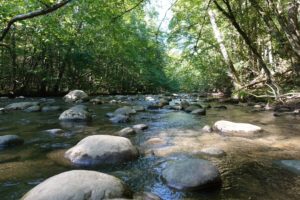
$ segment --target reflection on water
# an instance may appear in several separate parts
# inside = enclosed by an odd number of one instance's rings
[[[111,174],[120,178],[125,182],[135,191],[148,191],[156,194],[166,200],[188,199],[192,200],[201,199],[213,200],[222,199],[300,199],[300,176],[279,167],[273,161],[283,159],[300,159],[300,127],[299,118],[291,117],[275,117],[269,112],[251,112],[249,108],[229,105],[227,110],[219,110],[209,109],[206,116],[197,116],[178,111],[167,110],[147,111],[136,114],[128,125],[139,123],[145,123],[149,124],[149,129],[130,138],[133,143],[151,153],[141,156],[138,160],[120,165],[108,167],[98,167],[92,169]],[[17,199],[33,187],[45,179],[54,175],[75,168],[63,163],[63,150],[75,145],[80,139],[93,134],[113,134],[122,128],[126,127],[126,124],[112,125],[105,116],[105,113],[113,111],[117,105],[104,105],[88,105],[95,115],[93,122],[89,123],[59,123],[58,118],[60,112],[37,113],[26,113],[18,111],[0,115],[0,135],[16,134],[24,138],[25,142],[24,146],[1,150],[0,155],[0,195],[2,200]],[[217,191],[205,191],[197,193],[181,192],[168,188],[161,179],[161,172],[167,162],[171,159],[178,159],[183,156],[204,158],[212,161],[220,170],[223,182],[222,188]],[[206,124],[212,125],[215,121],[225,119],[240,122],[248,122],[261,126],[265,131],[259,136],[252,138],[224,137],[213,133],[209,134],[201,132],[201,128]],[[204,147],[213,147],[223,148],[227,155],[219,158],[202,155],[197,153]],[[44,130],[59,128],[64,130],[63,134],[53,135]],[[152,138],[157,138],[164,141],[164,145],[157,145],[146,142]],[[66,109],[71,106],[57,100],[57,104]],[[8,100],[1,100],[0,107],[9,104]]]

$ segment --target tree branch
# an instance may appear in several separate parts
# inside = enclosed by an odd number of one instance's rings
[[[133,10],[139,6],[140,6],[140,3],[141,5],[144,1],[145,0],[140,0],[137,4],[127,10],[126,10],[122,13],[119,15],[118,15],[111,20],[114,21],[121,17],[127,13],[131,12]]]
[[[34,11],[25,14],[21,14],[14,17],[8,22],[6,27],[3,30],[0,38],[0,42],[4,40],[5,37],[11,28],[14,23],[20,21],[33,18],[53,12],[62,7],[68,3],[72,1],[73,0],[62,0],[64,1],[60,1],[57,3],[48,7]]]

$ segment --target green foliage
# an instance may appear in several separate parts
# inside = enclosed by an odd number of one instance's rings
[[[70,89],[79,88],[86,90],[92,93],[122,93],[145,92],[157,92],[168,89],[168,80],[164,73],[164,68],[166,64],[163,46],[150,34],[154,28],[146,24],[144,18],[145,14],[142,5],[129,12],[124,12],[140,2],[136,0],[116,1],[77,0],[53,13],[48,15],[24,21],[15,25],[4,42],[10,45],[10,49],[0,47],[0,75],[5,78],[0,80],[0,85],[3,91],[27,92],[56,93],[64,92]],[[46,0],[44,1],[28,1],[25,5],[23,1],[1,1],[0,16],[5,20],[1,21],[0,26],[4,28],[7,20],[18,14],[25,13],[42,7],[46,4],[51,4],[55,1]]]

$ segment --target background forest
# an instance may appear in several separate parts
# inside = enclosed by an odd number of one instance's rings
[[[157,19],[158,13],[148,8],[152,1],[135,0],[99,1],[87,0],[69,0],[64,6],[49,14],[25,20],[18,20],[14,22],[9,31],[0,41],[0,90],[2,94],[12,93],[26,95],[58,95],[72,89],[79,88],[91,93],[157,93],[166,91],[205,92],[220,91],[229,93],[240,98],[251,96],[262,97],[283,98],[287,95],[293,95],[300,83],[300,8],[298,0],[172,0],[168,11],[173,13],[167,31],[160,29],[161,23],[167,23]],[[45,0],[0,0],[0,26],[3,34],[5,29],[14,17],[23,14],[45,9],[65,1]]]

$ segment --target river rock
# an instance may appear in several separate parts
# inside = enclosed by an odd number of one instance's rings
[[[133,200],[160,200],[162,199],[158,196],[152,193],[148,192],[138,192],[140,193],[135,193],[133,197]]]
[[[92,166],[104,164],[114,164],[123,162],[131,160],[137,158],[138,154],[137,150],[127,138],[115,136],[105,135],[92,135],[94,136],[89,136],[83,139],[76,145],[70,149],[65,153],[65,158],[69,159],[73,164],[81,166]]]
[[[135,134],[136,132],[133,128],[127,127],[123,129],[118,132],[118,135],[123,137],[127,137]]]
[[[117,115],[128,115],[135,114],[136,112],[136,111],[128,106],[123,106],[125,107],[119,108],[116,110],[115,110],[114,114]]]
[[[161,108],[167,105],[169,105],[169,101],[170,103],[169,99],[163,98],[159,100],[158,106]]]
[[[202,129],[203,132],[211,133],[213,130],[211,126],[207,125],[205,125]]]
[[[194,110],[190,113],[192,114],[197,115],[206,115],[206,110],[201,108]]]
[[[190,103],[188,101],[184,100],[183,99],[180,103],[181,108],[185,110],[186,108],[190,106]]]
[[[183,190],[196,190],[214,187],[219,186],[221,181],[220,174],[217,168],[210,162],[205,160],[199,159],[183,159],[185,160],[180,160],[170,164],[163,170],[162,175],[168,186],[176,189]]]
[[[0,148],[3,148],[13,146],[22,145],[24,142],[24,140],[18,136],[16,135],[2,135],[4,136],[0,136]]]
[[[99,97],[97,97],[92,99],[89,101],[93,104],[103,104],[103,102],[101,98]]]
[[[109,119],[112,123],[125,123],[129,121],[129,117],[126,115],[120,114],[118,114],[114,116]]]
[[[39,104],[39,102],[19,102],[17,103],[13,103],[8,105],[3,109],[8,110],[25,110],[27,108],[34,106],[38,106]]]
[[[61,109],[61,107],[59,106],[46,106],[42,107],[41,111],[44,112],[45,112],[60,111]]]
[[[134,125],[133,128],[135,130],[144,130],[148,129],[148,125],[144,124],[136,124],[138,125]]]
[[[252,135],[261,131],[262,131],[262,128],[258,126],[247,123],[238,123],[222,120],[215,122],[213,129],[216,131],[218,131],[226,135],[237,136],[252,136]]]
[[[32,189],[21,198],[21,200],[96,200],[113,199],[131,197],[131,193],[123,183],[122,181],[115,177],[110,175],[94,171],[82,170],[72,170],[54,176],[47,179]]]
[[[227,107],[225,106],[215,106],[214,109],[221,110],[227,110]]]
[[[88,96],[84,91],[80,90],[72,90],[74,91],[70,91],[67,95],[66,94],[63,98],[65,101],[70,103],[73,102],[84,101],[88,100],[89,97]]]
[[[199,110],[197,109],[201,108],[201,106],[196,104],[192,105],[191,105],[185,108],[184,110],[189,113],[194,111],[195,110]]]
[[[281,160],[277,162],[279,165],[287,169],[288,170],[300,175],[300,160]]]
[[[88,111],[86,106],[82,105],[76,105],[65,111],[59,116],[59,120],[64,121],[88,121],[92,119],[91,115]]]
[[[210,156],[214,156],[219,157],[224,156],[226,154],[225,151],[217,147],[207,147],[209,148],[205,148],[201,149],[200,153],[205,154]]]
[[[145,111],[145,107],[143,106],[132,106],[132,109],[138,112]]]
[[[27,112],[37,112],[41,111],[41,107],[38,105],[34,106],[31,106],[25,109],[24,111]]]

